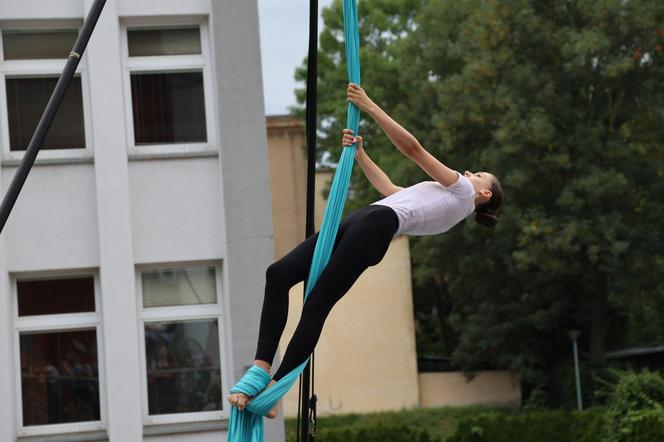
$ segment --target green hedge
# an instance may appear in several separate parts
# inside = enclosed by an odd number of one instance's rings
[[[624,441],[634,442],[651,441],[660,441],[664,440],[664,414],[659,410],[649,410],[639,414],[641,415],[639,417],[633,416],[634,421],[631,434],[622,435]]]
[[[629,431],[621,434],[614,432],[610,420],[610,415],[603,409],[593,409],[582,412],[547,411],[521,413],[513,415],[495,414],[484,414],[474,418],[468,418],[461,421],[454,435],[445,442],[562,442],[601,442],[608,441],[631,442],[645,442],[664,441],[664,413],[657,410],[647,410],[634,414],[635,419]]]
[[[601,429],[603,412],[589,411],[581,413],[572,413],[560,411],[537,411],[513,415],[485,414],[474,418],[466,419],[460,422],[456,432],[447,442],[511,442],[515,441],[524,442],[557,442],[561,441],[578,442],[594,442],[598,439],[584,437],[588,434],[592,434]]]
[[[619,442],[637,440],[664,440],[664,433],[662,429],[664,425],[664,377],[659,373],[646,370],[639,372],[625,371],[627,372],[613,371],[617,381],[614,389],[609,396],[607,416],[607,431],[603,442]],[[647,436],[651,438],[641,439],[645,433],[658,435],[659,437]]]
[[[388,442],[443,442],[446,438],[454,433],[459,422],[466,418],[489,412],[497,413],[510,411],[495,408],[483,407],[448,407],[446,408],[421,408],[387,412],[360,414],[352,414],[328,416],[318,418],[316,442],[371,442],[375,441]],[[296,419],[286,419],[286,442],[296,442]]]
[[[637,372],[612,371],[612,380],[607,381],[607,407],[593,408],[580,412],[553,410],[530,411],[526,410],[493,409],[478,407],[403,410],[399,412],[376,413],[360,415],[354,414],[324,417],[319,419],[316,442],[647,442],[664,441],[664,379],[660,373],[647,371]],[[295,420],[288,420],[287,424],[288,442],[295,440]]]
[[[431,435],[427,430],[405,425],[375,425],[353,430],[347,429],[338,429],[323,431],[314,439],[318,442],[443,442],[440,438]]]
[[[628,430],[616,431],[611,416],[604,407],[580,412],[551,411],[517,412],[512,415],[508,412],[477,410],[476,416],[456,415],[459,420],[456,430],[450,437],[445,437],[446,432],[429,425],[422,426],[412,423],[412,412],[404,412],[405,419],[394,413],[396,423],[389,423],[382,419],[385,415],[377,415],[378,421],[364,422],[355,415],[350,419],[343,419],[335,424],[323,423],[316,437],[316,442],[614,442],[649,442],[664,441],[664,413],[660,410],[644,410],[632,413],[631,424]],[[294,440],[293,433],[288,440]]]

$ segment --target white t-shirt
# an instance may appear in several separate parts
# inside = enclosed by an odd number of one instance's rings
[[[431,235],[445,232],[475,211],[475,191],[471,182],[460,173],[457,181],[453,184],[446,187],[435,181],[425,181],[403,189],[371,204],[387,206],[392,208],[397,214],[399,221],[399,227],[395,235],[401,234],[414,235]]]

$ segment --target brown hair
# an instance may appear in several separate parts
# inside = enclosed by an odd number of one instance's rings
[[[492,181],[491,188],[492,196],[487,202],[477,206],[475,212],[475,221],[480,224],[486,227],[493,227],[498,223],[497,212],[502,205],[503,199],[503,190],[498,180],[494,177]]]

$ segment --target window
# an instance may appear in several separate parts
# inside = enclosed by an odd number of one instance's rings
[[[223,417],[221,353],[222,349],[220,344],[221,308],[217,266],[194,266],[151,269],[139,271],[139,302],[144,360],[143,366],[145,383],[144,394],[144,412],[146,424],[171,423],[218,419]]]
[[[20,375],[18,394],[21,403],[18,409],[20,435],[29,435],[98,430],[103,428],[102,392],[104,383],[100,381],[99,325],[97,285],[94,275],[78,275],[52,279],[16,279],[15,324],[18,356],[17,361],[17,371]]]
[[[125,43],[127,74],[125,81],[127,90],[129,141],[130,153],[148,154],[153,153],[175,153],[214,150],[210,147],[213,136],[212,97],[208,51],[206,43],[206,26],[202,24],[189,25],[147,27],[127,26],[122,29]]]
[[[71,29],[2,29],[1,34],[0,85],[0,107],[2,143],[4,147],[4,157],[10,159],[20,159],[27,148],[70,52],[77,37],[78,30]],[[67,158],[85,156],[87,146],[85,109],[86,95],[84,63],[81,63],[65,95],[61,106],[41,147],[40,158]]]

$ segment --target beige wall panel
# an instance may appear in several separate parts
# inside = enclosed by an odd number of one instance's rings
[[[275,255],[277,259],[283,256],[295,246],[304,239],[305,229],[306,194],[306,168],[305,139],[302,124],[292,117],[268,117],[268,142],[270,181],[272,200],[272,209]]]
[[[513,374],[507,371],[487,371],[479,373],[469,382],[461,372],[419,373],[420,406],[431,407],[477,405],[499,405],[517,407],[521,406],[521,394],[520,383]]]

